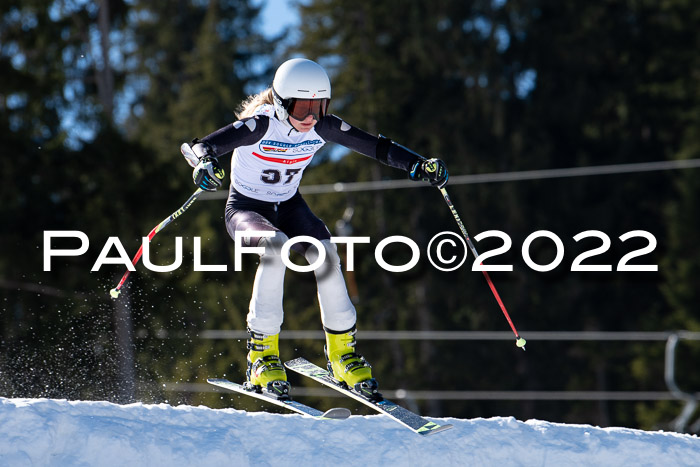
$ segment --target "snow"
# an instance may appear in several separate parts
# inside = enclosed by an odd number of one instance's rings
[[[700,438],[693,435],[619,428],[601,428],[585,425],[568,425],[536,420],[519,421],[511,417],[466,420],[460,419],[435,419],[455,425],[453,429],[425,437],[415,434],[383,415],[353,416],[346,420],[318,420],[294,414],[289,415],[191,406],[150,405],[139,403],[120,405],[107,402],[0,398],[0,464],[10,466],[187,466],[210,465],[254,466],[297,465],[341,465],[424,466],[437,465],[560,466],[564,465],[617,466],[700,466]]]

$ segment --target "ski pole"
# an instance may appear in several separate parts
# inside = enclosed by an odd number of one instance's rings
[[[513,332],[516,338],[516,346],[525,350],[526,340],[520,336],[511,319],[502,300],[493,283],[487,271],[482,269],[482,271],[491,290]],[[475,258],[479,256],[477,251],[474,246],[465,227],[452,203],[448,194],[444,187],[439,187],[441,192],[467,243]]]
[[[177,211],[173,213],[152,229],[148,236],[149,243],[155,235],[187,210],[205,190],[198,188]],[[180,148],[182,154],[191,167],[196,167],[200,160],[198,156],[193,151],[189,144],[183,143]],[[128,268],[116,288],[109,291],[111,296],[116,299],[120,295],[120,290],[131,272]],[[132,265],[136,265],[142,255],[143,243],[132,260]],[[223,175],[219,178],[224,178]]]
[[[150,242],[155,235],[187,210],[205,190],[198,188],[177,211],[174,212],[152,229],[148,236],[148,242]],[[115,289],[110,290],[111,297],[115,299],[119,296],[121,288],[129,276],[131,272],[128,268]],[[131,262],[135,266],[142,255],[143,247],[143,242]]]

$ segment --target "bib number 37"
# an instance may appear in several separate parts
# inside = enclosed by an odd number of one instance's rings
[[[284,171],[284,173],[276,169],[267,169],[262,171],[260,179],[267,184],[278,184],[281,182],[285,185],[291,183],[295,175],[296,175],[302,170],[299,168],[289,168]],[[283,176],[285,178],[283,182],[282,180]]]

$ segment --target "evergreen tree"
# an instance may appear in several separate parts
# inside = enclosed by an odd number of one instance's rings
[[[241,318],[227,316],[225,302],[236,304],[236,285],[229,287],[218,278],[205,278],[183,269],[169,276],[148,272],[140,263],[121,300],[129,307],[138,342],[120,342],[115,331],[130,327],[116,321],[118,314],[107,293],[124,270],[118,266],[103,266],[99,274],[89,272],[108,236],[118,236],[130,256],[138,247],[143,236],[191,193],[190,170],[177,153],[180,144],[231,122],[238,101],[265,70],[257,65],[267,43],[252,32],[258,10],[244,1],[159,3],[114,1],[74,3],[36,1],[2,7],[2,49],[3,77],[0,83],[1,119],[0,141],[19,156],[3,171],[4,217],[17,220],[2,225],[2,242],[5,247],[0,266],[0,286],[9,293],[2,310],[2,373],[14,375],[3,379],[3,394],[19,396],[44,396],[121,399],[119,369],[135,344],[136,377],[144,384],[143,399],[163,397],[152,389],[161,378],[167,382],[199,371],[192,362],[193,338],[164,345],[161,330],[171,331],[170,335],[205,327],[209,315],[222,317],[213,326],[222,327]],[[185,236],[191,265],[192,236],[203,236],[204,256],[213,264],[212,254],[228,256],[220,205],[202,203],[199,213],[179,220],[151,246],[155,264],[172,262],[175,235]],[[54,258],[51,272],[42,272],[43,230],[82,230],[90,240],[90,250],[80,258]],[[54,248],[77,248],[76,241],[53,240]],[[153,357],[163,357],[162,363],[153,364]]]
[[[94,243],[84,257],[53,259],[50,271],[44,271],[44,232],[52,230],[82,230],[96,243],[114,234],[120,218],[128,223],[127,200],[115,194],[123,192],[117,180],[139,181],[126,154],[135,157],[143,156],[140,147],[125,142],[111,125],[109,92],[97,93],[99,74],[109,69],[93,39],[101,27],[109,27],[106,17],[111,18],[113,30],[118,33],[123,22],[123,3],[111,2],[110,14],[99,20],[99,6],[92,4],[68,4],[36,1],[4,5],[2,11],[2,79],[0,83],[1,119],[0,142],[11,154],[3,168],[3,226],[0,232],[3,248],[0,270],[3,292],[1,362],[3,393],[10,396],[107,397],[114,394],[110,389],[96,388],[88,376],[109,380],[116,356],[110,351],[115,342],[110,338],[112,308],[103,297],[100,279],[89,272],[100,247]],[[54,240],[53,248],[78,248],[78,242]],[[121,84],[116,73],[114,86]]]
[[[678,93],[658,93],[658,89],[692,91],[688,81],[693,36],[690,27],[697,8],[681,1],[660,5],[654,2],[592,4],[588,2],[465,2],[362,5],[340,0],[308,3],[303,9],[303,39],[297,49],[327,65],[334,73],[334,111],[355,124],[385,134],[425,155],[440,155],[455,174],[641,162],[674,158],[682,136],[684,107]],[[506,231],[514,241],[512,251],[498,259],[516,264],[513,274],[494,274],[494,280],[522,330],[649,330],[666,305],[659,286],[661,274],[575,273],[566,270],[577,255],[594,247],[591,240],[574,243],[573,235],[592,228],[608,233],[614,246],[596,261],[615,265],[633,243],[622,245],[617,236],[632,230],[645,229],[665,243],[664,204],[672,193],[667,173],[641,174],[449,188],[472,234],[492,228]],[[393,366],[380,361],[378,373],[389,386],[401,387],[401,373],[414,389],[427,374],[430,387],[521,389],[631,389],[645,385],[628,377],[631,361],[613,357],[621,347],[571,343],[529,346],[527,355],[485,344],[473,349],[466,342],[452,352],[469,353],[458,372],[426,365],[421,357],[441,354],[435,348],[413,347],[394,352]],[[360,318],[367,327],[473,329],[503,329],[502,317],[477,273],[439,274],[426,270],[416,277],[391,278],[388,284],[361,280],[362,266],[358,271],[361,294],[371,298]],[[437,194],[419,191],[352,195],[358,224],[374,235],[385,235],[409,226],[412,238],[429,238],[432,227],[454,228],[448,213],[439,213]],[[551,230],[564,240],[566,254],[561,266],[551,273],[536,273],[524,265],[517,251],[527,235],[539,229]],[[549,404],[463,404],[467,416],[520,413],[570,421],[591,416],[590,404],[573,404],[567,409]],[[630,403],[622,410],[600,403],[596,408],[596,424],[633,420]],[[350,180],[378,179],[363,161],[356,158],[341,162]],[[533,245],[532,256],[541,265],[553,260],[554,251],[543,243]],[[653,388],[663,390],[663,381],[657,372]],[[659,262],[659,251],[645,260]],[[571,359],[577,362],[576,374],[570,370]],[[397,178],[387,168],[382,176]],[[449,376],[432,380],[433,373]]]

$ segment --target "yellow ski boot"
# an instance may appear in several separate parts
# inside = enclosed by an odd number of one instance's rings
[[[285,399],[289,398],[290,385],[287,381],[286,373],[279,356],[279,334],[271,335],[264,335],[248,329],[250,337],[247,343],[248,352],[247,361],[247,382],[243,385],[248,389],[261,393],[263,390],[276,396],[280,399]]]
[[[356,341],[355,337],[356,329],[354,326],[351,330],[344,332],[337,332],[324,328],[326,336],[326,345],[324,349],[328,364],[328,370],[333,378],[342,386],[346,386],[370,400],[381,400],[382,396],[378,391],[378,383],[372,376],[370,364],[360,355],[355,352]]]

